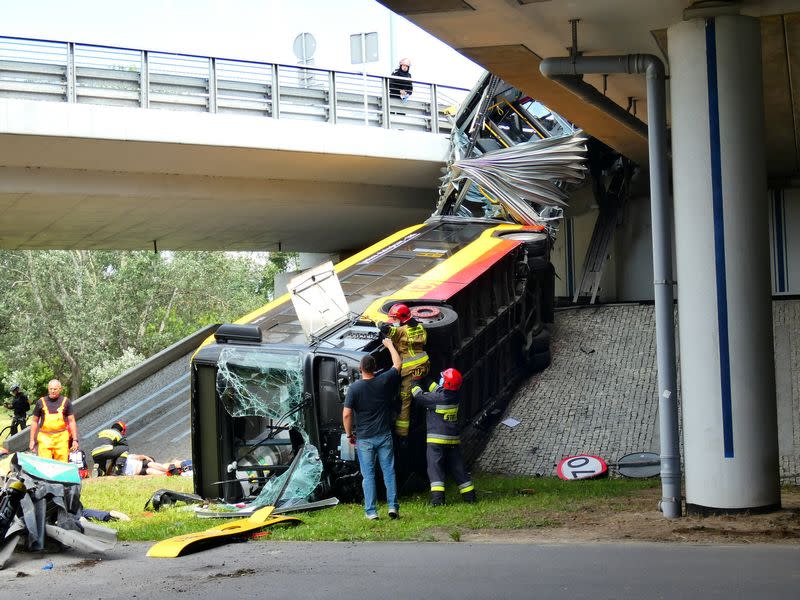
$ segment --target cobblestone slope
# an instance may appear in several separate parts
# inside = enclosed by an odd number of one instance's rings
[[[557,313],[552,345],[553,361],[549,368],[524,382],[509,404],[505,416],[520,420],[514,429],[500,423],[495,427],[477,464],[480,470],[513,474],[554,475],[556,463],[565,456],[581,453],[595,454],[613,462],[628,452],[659,451],[654,307],[650,306],[612,305],[561,311]],[[776,338],[776,368],[778,384],[779,437],[781,474],[785,483],[800,483],[800,319],[800,300],[781,300],[773,303]]]

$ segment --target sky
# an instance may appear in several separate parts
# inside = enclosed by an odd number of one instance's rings
[[[395,15],[373,0],[0,0],[0,36],[21,37],[85,43],[287,64],[298,64],[292,48],[297,35],[306,31],[314,36],[317,48],[312,62],[316,67],[384,75],[394,68],[401,57],[411,58],[413,79],[462,87],[472,87],[482,72],[481,68],[401,17]],[[364,66],[350,64],[350,35],[376,32],[380,41],[379,61]]]

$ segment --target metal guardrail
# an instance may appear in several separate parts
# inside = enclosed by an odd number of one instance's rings
[[[450,107],[456,106],[468,95],[468,90],[413,80],[414,90],[410,100],[404,103],[389,94],[391,77],[286,65],[84,44],[0,36],[0,97],[50,101],[245,115],[274,118],[303,120],[444,133],[451,132]]]

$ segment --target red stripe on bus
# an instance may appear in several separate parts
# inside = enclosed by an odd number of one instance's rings
[[[428,300],[446,300],[465,287],[494,265],[522,242],[517,240],[502,240],[496,246],[463,269],[459,271],[446,281],[426,293],[422,298]]]

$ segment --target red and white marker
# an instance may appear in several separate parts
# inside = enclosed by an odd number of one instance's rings
[[[559,478],[570,481],[580,479],[588,479],[601,477],[607,474],[608,467],[606,463],[602,458],[592,455],[578,455],[567,457],[561,460],[557,467],[557,474]]]

